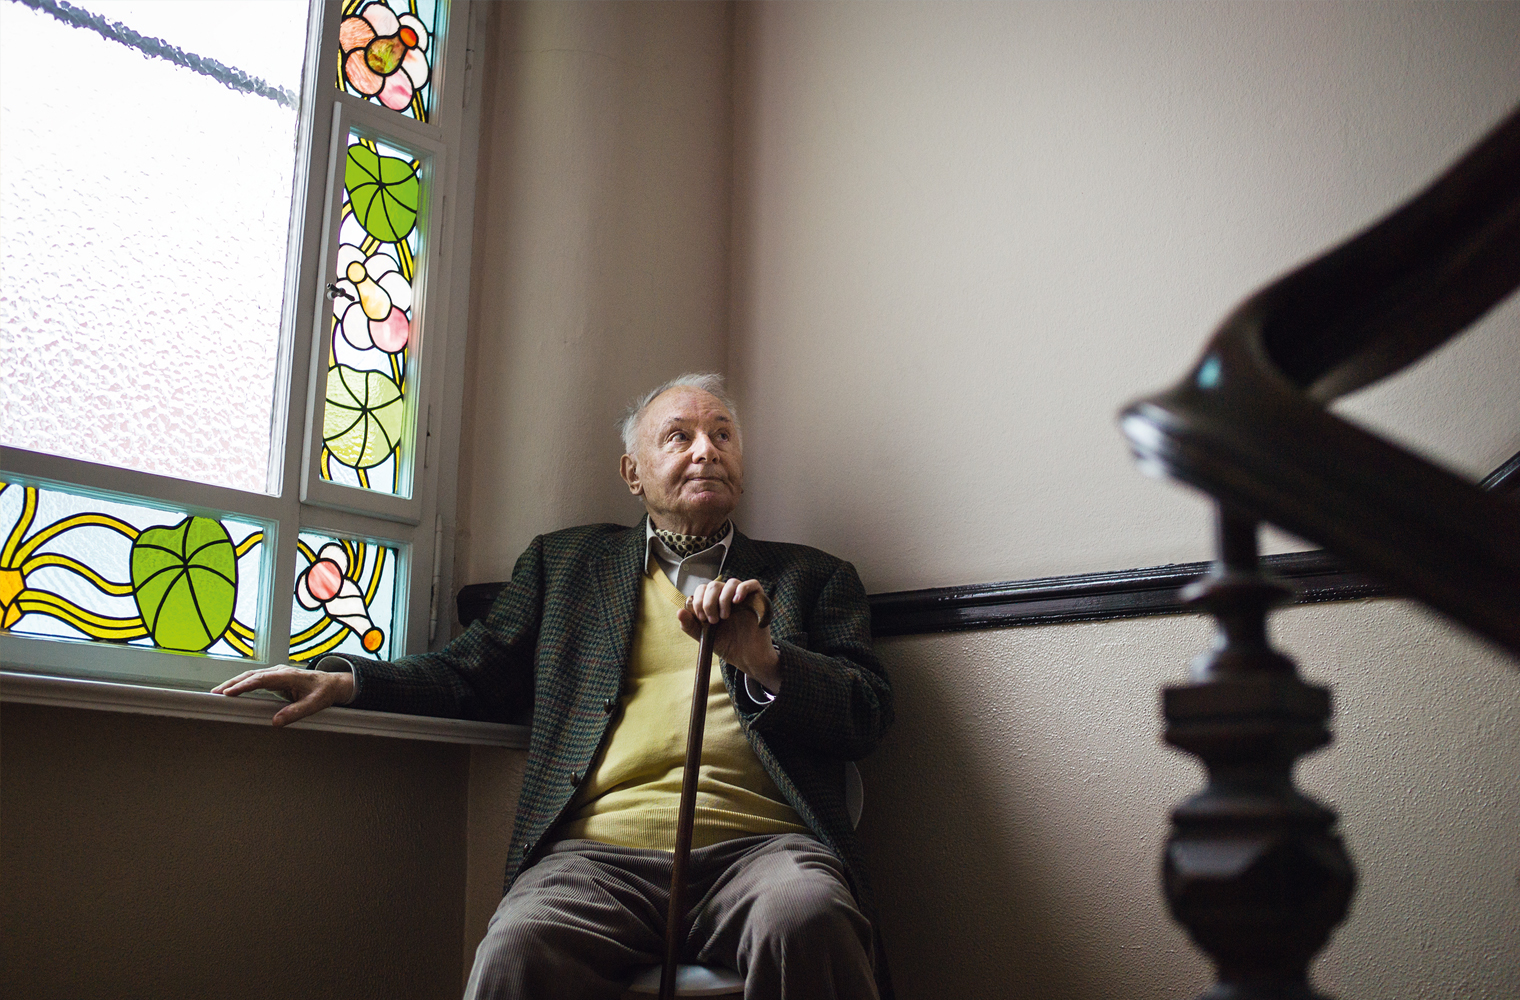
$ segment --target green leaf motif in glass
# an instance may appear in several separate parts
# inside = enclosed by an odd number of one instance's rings
[[[134,599],[155,644],[164,649],[188,652],[203,652],[226,632],[233,618],[237,586],[237,557],[232,540],[220,521],[191,515],[172,527],[157,527],[142,531],[130,549],[130,567]]]
[[[421,187],[417,171],[410,161],[401,158],[382,155],[364,145],[358,143],[349,146],[345,171],[345,184],[356,217],[365,231],[382,242],[392,243],[404,240],[415,227]]]
[[[401,436],[405,413],[402,389],[390,378],[379,372],[357,370],[340,365],[328,370],[323,438],[332,455],[341,463],[352,468],[365,469],[381,464],[390,456]]]

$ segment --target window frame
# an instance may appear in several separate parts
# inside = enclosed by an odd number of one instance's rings
[[[432,279],[446,276],[448,266],[436,260],[443,239],[438,180],[448,167],[448,149],[436,137],[383,127],[392,123],[379,118],[394,113],[340,93],[332,109],[326,169],[326,207],[318,253],[324,263],[336,259],[342,192],[342,170],[348,148],[346,138],[350,130],[419,150],[428,157],[423,176],[429,195],[418,217],[424,254],[419,265],[421,299],[414,300],[414,332],[421,344],[410,367],[421,371],[407,371],[411,398],[406,410],[404,434],[414,439],[411,455],[403,462],[412,481],[410,497],[365,490],[323,480],[319,468],[322,449],[322,408],[326,389],[324,379],[331,351],[330,324],[337,300],[327,298],[326,289],[330,275],[323,271],[313,328],[304,434],[304,453],[300,474],[302,503],[414,525],[423,521],[418,487],[420,475],[431,463],[426,451],[431,361],[432,315],[447,314],[450,295],[446,282],[435,293]]]
[[[432,122],[423,123],[345,93],[335,85],[342,0],[312,0],[295,147],[295,165],[281,324],[280,364],[273,393],[270,462],[264,494],[206,484],[0,445],[0,478],[205,516],[233,516],[266,522],[260,648],[253,659],[198,655],[96,641],[69,641],[0,632],[0,667],[17,672],[203,690],[243,670],[288,662],[299,531],[308,530],[393,545],[398,550],[397,582],[404,590],[393,625],[392,656],[439,648],[450,637],[442,604],[451,587],[453,526],[468,310],[481,77],[472,64],[471,29],[486,12],[470,0],[453,0],[443,15],[442,50],[434,56]],[[323,359],[331,306],[324,293],[336,248],[336,229],[327,247],[329,222],[343,180],[332,155],[350,124],[432,152],[425,323],[420,349],[411,363],[412,492],[399,511],[394,497],[324,482],[315,492],[304,487],[305,471],[315,471],[312,441],[320,448]]]

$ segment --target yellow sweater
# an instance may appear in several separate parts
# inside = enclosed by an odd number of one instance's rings
[[[621,719],[615,723],[600,758],[579,789],[559,837],[583,838],[634,848],[673,850],[685,753],[697,643],[682,631],[676,616],[686,600],[657,567],[644,576]],[[742,730],[719,670],[714,668],[709,689],[692,846],[705,847],[741,836],[808,831],[761,765]]]

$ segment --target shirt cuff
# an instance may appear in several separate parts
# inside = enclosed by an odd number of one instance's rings
[[[751,700],[760,705],[766,705],[775,700],[776,695],[765,688],[753,678],[745,673],[744,680],[746,694]]]
[[[345,705],[351,704],[358,697],[359,676],[353,669],[352,662],[339,655],[329,654],[319,659],[315,665],[316,670],[327,672],[347,672],[353,675],[354,680],[353,689],[353,694],[348,700],[336,704]]]
[[[748,674],[743,674],[745,689],[747,696],[758,705],[764,706],[775,700],[776,694],[767,689]],[[779,646],[773,642],[773,648],[780,654]]]

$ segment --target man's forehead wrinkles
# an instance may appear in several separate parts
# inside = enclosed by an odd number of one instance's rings
[[[684,424],[696,423],[704,418],[685,414],[674,414],[666,417],[661,423],[661,428]],[[719,413],[717,414],[709,414],[706,419],[716,422],[731,423],[731,418],[725,414]]]

